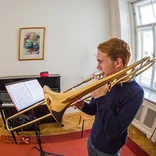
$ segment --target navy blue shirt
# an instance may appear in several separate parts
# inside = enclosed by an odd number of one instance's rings
[[[131,123],[143,102],[144,94],[144,92],[141,86],[134,80],[133,81],[127,82],[122,85],[117,85],[112,88],[112,90],[105,95],[96,99],[92,98],[89,104],[85,103],[83,108],[82,111],[86,113],[91,115],[95,115],[95,120],[92,127],[91,133],[91,137],[92,143],[95,147],[96,148],[102,152],[109,154],[115,154],[125,143],[127,139],[128,130],[127,129],[128,127]]]

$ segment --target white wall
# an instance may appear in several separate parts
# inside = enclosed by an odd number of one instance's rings
[[[96,48],[98,44],[106,40],[110,37],[109,22],[109,7],[108,0],[39,0],[26,0],[28,1],[20,0],[16,0],[12,1],[8,0],[0,0],[0,35],[1,33],[0,41],[1,45],[0,54],[1,54],[0,61],[0,76],[5,76],[28,75],[38,74],[42,71],[48,71],[52,74],[57,74],[57,73],[61,75],[61,89],[64,90],[80,82],[90,74],[96,70],[96,59],[94,55],[97,51]],[[36,26],[42,26],[46,27],[45,46],[45,60],[35,61],[18,61],[18,42],[19,28],[24,27],[33,27]]]

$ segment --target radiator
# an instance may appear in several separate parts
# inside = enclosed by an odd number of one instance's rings
[[[141,107],[132,123],[133,127],[134,126],[145,134],[146,134],[147,138],[152,139],[150,140],[154,143],[156,143],[156,104],[153,103],[146,100],[145,99]]]

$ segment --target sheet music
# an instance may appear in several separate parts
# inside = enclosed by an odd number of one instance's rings
[[[30,80],[16,83],[8,85],[6,85],[6,88],[12,100],[15,105],[15,106],[17,109],[19,111],[28,107],[44,99],[43,89],[42,88],[38,81],[35,78],[34,80]]]
[[[32,99],[33,101],[31,102],[35,103],[44,99],[44,95],[43,90],[41,86],[37,80],[33,80],[31,81],[26,81],[25,83],[27,87],[28,88],[30,93],[31,93],[32,97]]]

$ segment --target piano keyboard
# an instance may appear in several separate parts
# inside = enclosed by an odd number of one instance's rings
[[[1,103],[0,106],[0,108],[13,107],[14,107],[14,104],[10,102],[4,102],[6,103]],[[44,102],[42,105],[46,105]]]
[[[14,104],[10,102],[11,103],[8,102],[6,103],[4,103],[0,104],[0,107],[14,107]]]
[[[0,103],[0,107],[14,107],[14,104],[12,103],[2,103],[1,105]]]

